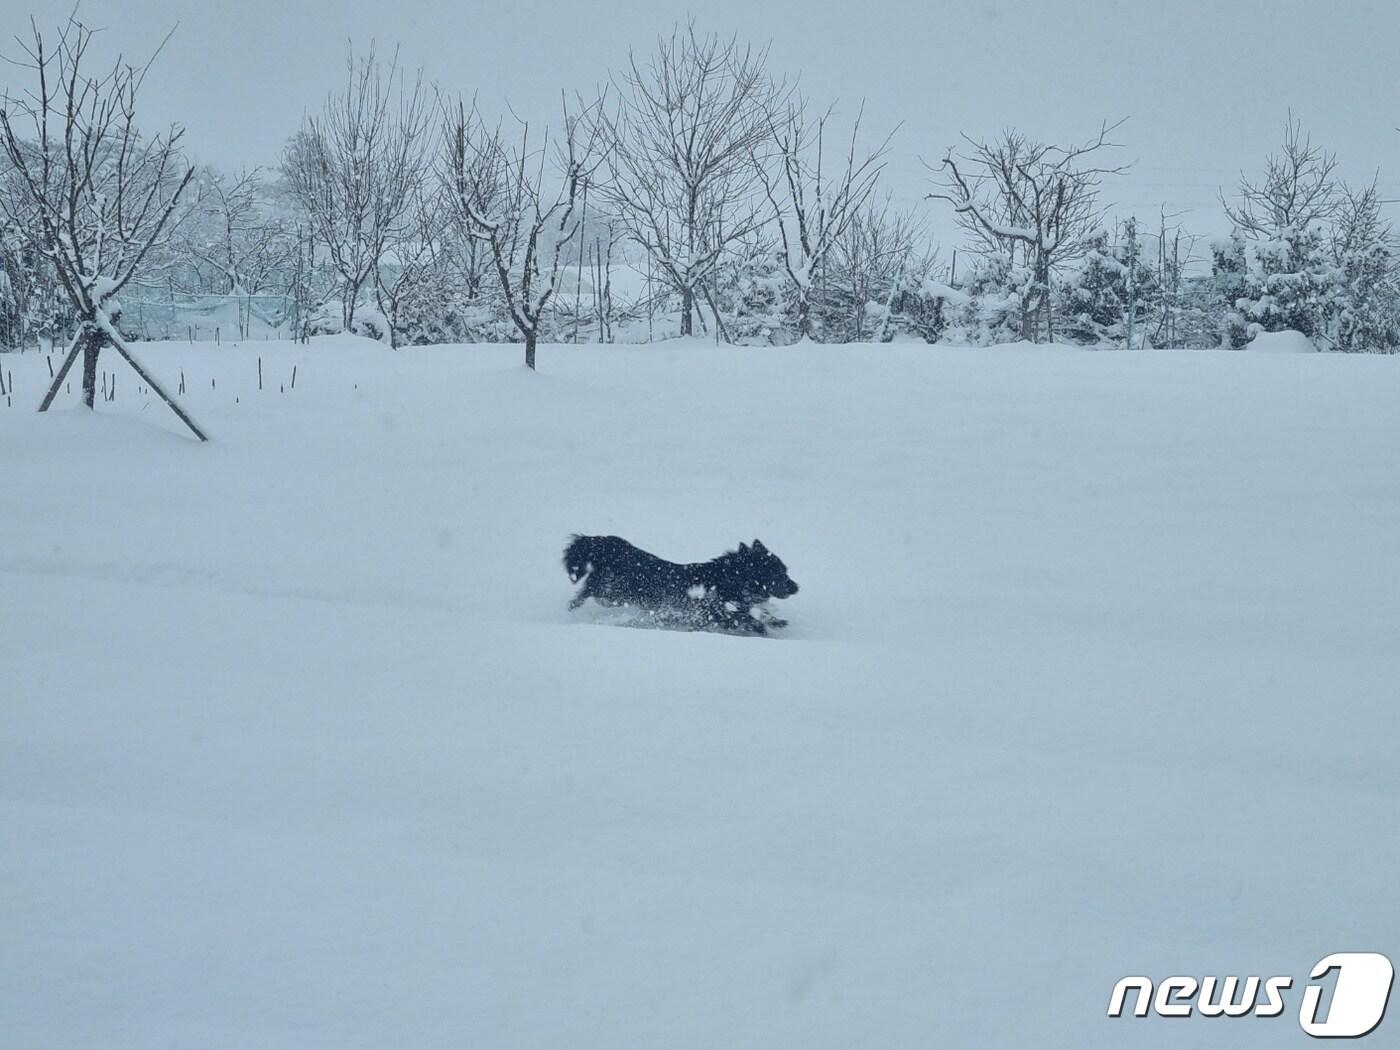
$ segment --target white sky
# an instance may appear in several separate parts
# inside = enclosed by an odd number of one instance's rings
[[[144,123],[182,121],[194,156],[226,167],[272,163],[302,115],[341,81],[349,40],[361,48],[375,39],[382,53],[400,44],[402,60],[452,92],[478,93],[485,109],[509,99],[519,112],[543,116],[556,112],[559,89],[586,90],[693,10],[701,27],[772,43],[772,68],[795,75],[816,99],[840,98],[850,114],[863,96],[872,133],[900,122],[886,181],[899,200],[914,203],[927,188],[921,157],[935,162],[961,132],[987,137],[1012,124],[1045,139],[1084,138],[1104,119],[1129,118],[1117,136],[1134,168],[1106,190],[1122,212],[1153,220],[1165,200],[1201,233],[1221,233],[1216,187],[1230,185],[1276,144],[1290,107],[1319,141],[1338,154],[1345,177],[1366,181],[1379,168],[1386,197],[1400,197],[1400,3],[1338,0],[1164,0],[1153,5],[1105,0],[999,0],[961,4],[934,0],[872,0],[838,7],[797,0],[715,0],[695,7],[656,0],[507,0],[503,3],[420,0],[237,0],[217,3],[169,0],[85,0],[79,12],[87,23],[108,27],[104,46],[143,56],[177,22],[180,28],[147,82]],[[28,0],[41,23],[56,24],[72,1]],[[25,0],[6,0],[5,37],[25,29]],[[933,229],[952,238],[945,205],[929,202]],[[0,82],[13,80],[14,69],[0,69]]]

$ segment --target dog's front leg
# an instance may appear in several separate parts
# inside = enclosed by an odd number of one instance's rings
[[[732,602],[726,602],[723,607],[725,611],[724,623],[725,629],[749,634],[764,635],[768,632],[763,622],[754,617],[750,609]]]
[[[746,613],[741,622],[741,629],[748,633],[761,636],[767,636],[768,630],[764,623]]]
[[[788,621],[779,617],[764,605],[758,605],[756,609],[758,619],[769,628],[778,629],[784,628],[788,625]]]
[[[583,584],[577,593],[571,600],[568,605],[570,611],[576,610],[580,607],[591,597],[598,601],[597,572],[592,570],[584,577]]]

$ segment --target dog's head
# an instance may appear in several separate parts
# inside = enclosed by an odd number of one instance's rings
[[[782,560],[766,548],[760,540],[755,539],[752,545],[740,544],[737,554],[736,565],[742,596],[748,604],[757,604],[772,598],[782,599],[790,597],[798,592],[798,585],[791,579]]]

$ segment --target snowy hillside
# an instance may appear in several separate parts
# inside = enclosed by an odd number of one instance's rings
[[[523,370],[518,346],[404,350],[340,338],[302,345],[142,346],[139,353],[214,438],[201,447],[121,369],[112,403],[35,415],[49,371],[39,354],[0,356],[15,399],[0,411],[0,842],[0,1044],[18,1047],[568,1048],[1135,1047],[1180,1045],[1172,1022],[1104,1016],[1110,988],[1124,974],[1297,974],[1328,952],[1400,948],[1400,763],[1400,361],[1368,356],[847,346],[774,349],[541,347],[537,375]],[[780,607],[793,626],[773,640],[633,630],[571,616],[560,551],[569,532],[616,533],[673,560],[704,559],[758,536],[785,560],[802,592]],[[1293,1008],[1283,1018],[1192,1024],[1194,1047],[1306,1046]]]

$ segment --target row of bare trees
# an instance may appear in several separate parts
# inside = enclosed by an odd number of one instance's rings
[[[722,331],[715,284],[726,262],[776,232],[804,337],[812,335],[808,293],[838,239],[875,190],[888,140],[862,153],[857,118],[841,158],[826,157],[832,110],[811,117],[807,102],[767,72],[766,52],[687,26],[675,30],[646,60],[635,55],[595,101],[563,102],[559,123],[542,131],[521,120],[491,125],[473,102],[428,96],[421,83],[370,55],[351,66],[347,86],[304,124],[283,155],[285,180],[339,274],[344,324],[349,327],[367,286],[393,329],[395,307],[430,273],[434,254],[446,251],[463,262],[469,284],[489,274],[532,363],[540,325],[570,261],[580,261],[587,196],[679,303],[679,333],[692,334],[704,308]],[[379,275],[393,273],[392,287]]]
[[[25,51],[38,93],[5,101],[5,152],[24,192],[2,194],[9,228],[30,231],[60,278],[78,323],[89,397],[104,305],[137,275],[184,264],[227,295],[253,295],[281,280],[309,315],[318,304],[306,274],[330,271],[340,326],[353,329],[358,313],[373,314],[392,343],[403,318],[456,281],[472,296],[490,294],[514,327],[531,363],[542,325],[570,265],[581,275],[586,251],[603,266],[602,245],[584,243],[591,194],[596,226],[605,225],[608,263],[616,245],[656,283],[657,296],[678,302],[679,332],[692,335],[708,316],[718,334],[728,336],[722,294],[736,311],[761,311],[774,294],[752,272],[775,263],[799,339],[820,336],[813,297],[829,302],[847,296],[856,338],[872,324],[870,294],[882,295],[887,316],[898,284],[926,273],[932,253],[916,249],[918,223],[891,214],[875,197],[891,136],[862,144],[863,114],[838,132],[832,107],[819,108],[768,71],[767,52],[680,26],[645,56],[633,55],[597,99],[563,104],[560,122],[544,130],[519,120],[490,124],[473,103],[448,99],[373,50],[349,61],[344,87],[328,96],[287,144],[278,175],[290,208],[268,209],[265,173],[195,175],[179,154],[180,131],[143,139],[135,124],[135,96],[145,71],[119,62],[105,77],[87,74],[91,30],[70,19],[50,51],[37,27]],[[992,243],[1019,242],[1042,277],[1072,252],[1073,230],[1091,221],[1098,171],[1079,164],[1105,142],[1067,151],[1010,138],[997,152],[983,145],[973,157],[985,169],[969,179],[950,155],[944,165],[970,231]],[[980,191],[990,182],[1001,198],[984,204]]]
[[[85,400],[93,400],[98,352],[108,345],[123,353],[118,294],[135,282],[195,274],[204,290],[250,298],[267,290],[293,301],[303,333],[333,309],[339,329],[365,327],[390,341],[460,338],[463,327],[522,342],[532,368],[537,344],[565,304],[575,339],[586,322],[610,339],[615,319],[611,268],[616,258],[646,274],[645,313],[667,313],[681,335],[713,330],[718,338],[888,338],[896,327],[932,339],[982,326],[991,335],[1043,341],[1105,328],[1117,305],[1066,285],[1083,269],[1106,273],[1105,252],[1141,256],[1135,245],[1106,248],[1103,183],[1125,169],[1113,161],[1115,124],[1069,146],[1042,142],[1013,129],[992,140],[968,139],[934,166],[932,199],[950,205],[966,236],[964,273],[938,270],[917,218],[893,211],[879,190],[892,132],[867,139],[861,110],[846,124],[769,71],[767,51],[683,25],[628,62],[592,99],[562,97],[559,118],[547,127],[518,118],[488,119],[474,101],[451,97],[373,50],[348,61],[345,81],[291,136],[277,172],[195,172],[182,158],[180,128],[149,136],[138,129],[136,99],[148,65],[94,66],[91,30],[72,19],[47,37],[34,26],[18,57],[33,85],[0,104],[0,244],[8,287],[31,297],[61,295],[76,334],[63,369],[83,356]],[[1375,297],[1358,306],[1364,288],[1396,285],[1377,195],[1351,194],[1335,180],[1335,164],[1291,123],[1283,150],[1224,209],[1238,236],[1261,246],[1217,262],[1217,312],[1229,313],[1257,286],[1259,307],[1228,322],[1237,327],[1308,322],[1340,346],[1384,338],[1390,307]],[[1163,219],[1156,274],[1140,286],[1159,295],[1160,332],[1176,340],[1189,287],[1179,231],[1170,234]],[[1302,305],[1271,316],[1285,282]],[[1123,295],[1137,309],[1136,261]],[[450,304],[462,314],[456,327],[437,323]],[[594,289],[591,315],[582,301],[585,270]],[[1291,258],[1268,257],[1280,239],[1289,239]],[[1322,225],[1330,229],[1331,260],[1321,260]]]

